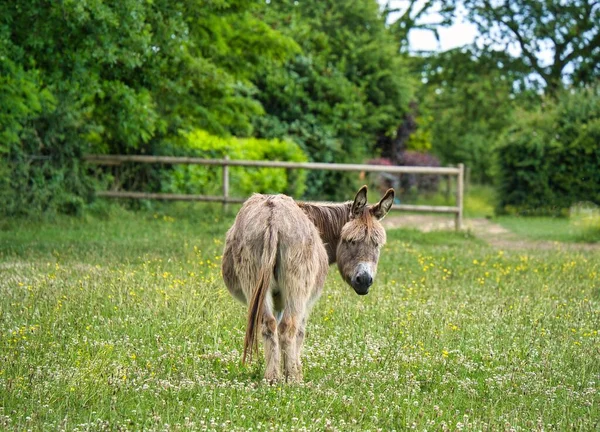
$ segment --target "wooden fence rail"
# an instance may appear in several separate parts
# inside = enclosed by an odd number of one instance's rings
[[[396,204],[392,206],[393,210],[421,212],[450,213],[455,215],[455,228],[460,230],[462,226],[463,210],[464,168],[462,163],[455,167],[425,167],[403,166],[389,166],[358,164],[345,164],[300,162],[260,161],[220,159],[208,159],[187,157],[154,156],[138,155],[87,155],[83,157],[87,162],[103,165],[119,165],[126,162],[172,164],[193,164],[223,167],[223,196],[131,192],[125,191],[100,191],[96,194],[102,197],[121,198],[220,202],[225,205],[229,203],[242,203],[246,198],[229,197],[229,171],[228,167],[233,166],[320,170],[341,171],[376,172],[383,172],[393,174],[432,174],[456,176],[456,206],[436,206]]]

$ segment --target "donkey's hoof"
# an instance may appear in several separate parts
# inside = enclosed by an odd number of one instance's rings
[[[301,372],[295,372],[297,373],[287,374],[285,378],[287,383],[301,383],[303,380],[303,376]]]
[[[268,384],[273,385],[277,384],[281,379],[279,373],[274,372],[268,373],[270,372],[266,372],[264,378],[265,380]]]

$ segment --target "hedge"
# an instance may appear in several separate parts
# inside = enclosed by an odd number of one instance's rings
[[[220,137],[210,134],[203,130],[196,130],[186,135],[177,152],[191,156],[216,159],[228,156],[232,159],[243,160],[271,160],[301,162],[307,162],[307,157],[296,143],[274,139]],[[263,193],[285,193],[299,199],[305,191],[306,172],[302,170],[289,170],[278,168],[229,167],[230,196],[246,197],[254,192]],[[222,167],[191,165],[182,165],[163,173],[162,190],[166,192],[213,195],[220,195],[222,191]]]
[[[573,204],[580,202],[592,202],[600,205],[600,91],[597,87],[569,92],[561,95],[557,101],[547,103],[543,111],[532,113],[524,113],[503,137],[497,151],[498,167],[498,194],[499,198],[498,213],[505,213],[531,215],[565,215]]]

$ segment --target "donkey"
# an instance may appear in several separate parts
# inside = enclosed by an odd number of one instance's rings
[[[376,205],[367,205],[367,187],[363,186],[356,195],[354,201],[338,204],[313,204],[298,202],[287,196],[254,194],[244,203],[226,236],[222,264],[222,275],[229,292],[237,299],[249,305],[244,345],[243,362],[252,357],[252,351],[257,349],[257,330],[259,326],[263,338],[266,364],[265,378],[269,383],[280,380],[280,363],[282,358],[285,380],[302,381],[302,368],[300,358],[309,311],[322,291],[329,265],[337,262],[338,269],[344,280],[360,295],[367,294],[375,276],[381,248],[386,240],[385,231],[379,221],[388,213],[394,201],[394,190],[390,188]]]

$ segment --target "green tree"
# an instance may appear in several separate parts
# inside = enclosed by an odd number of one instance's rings
[[[553,95],[564,86],[565,80],[579,86],[596,82],[600,74],[600,2],[592,0],[464,0],[471,21],[477,25],[485,44],[505,48],[515,46],[520,49],[523,62],[542,79],[549,94]],[[549,63],[546,62],[548,51],[551,55]]]
[[[312,160],[327,162],[359,162],[372,155],[379,137],[394,134],[397,126],[401,121],[412,94],[412,83],[393,37],[385,25],[384,18],[374,0],[306,1],[297,2],[289,1],[272,2],[266,7],[265,20],[270,24],[298,42],[303,51],[281,69],[272,70],[257,80],[258,96],[266,111],[266,116],[257,120],[257,134],[267,138],[289,136],[302,147]],[[354,188],[354,176],[337,173],[321,173],[313,172],[309,174],[308,197],[347,198],[350,187]]]
[[[524,100],[525,95],[517,94],[514,82],[524,79],[525,72],[519,73],[513,72],[520,69],[518,65],[513,65],[513,59],[506,54],[495,52],[475,52],[471,49],[455,49],[422,60],[421,70],[424,83],[419,92],[421,103],[420,109],[426,116],[435,119],[423,125],[431,131],[432,143],[432,151],[440,157],[443,163],[464,163],[470,169],[474,182],[492,182],[493,151],[498,137],[506,126],[511,123],[516,101]]]
[[[499,163],[497,184],[499,201],[498,210],[502,212],[517,212],[523,214],[565,214],[572,205],[586,200],[600,205],[600,109],[600,89],[597,85],[586,88],[559,92],[557,99],[547,97],[543,104],[534,110],[520,112],[513,125],[508,128],[499,141],[500,145],[497,151]]]
[[[3,165],[19,172],[19,176],[4,177],[3,181],[11,192],[3,196],[13,204],[1,206],[13,212],[38,212],[62,206],[61,201],[77,206],[92,192],[92,186],[79,159],[84,152],[151,153],[167,152],[183,131],[200,127],[217,134],[251,135],[253,119],[264,111],[256,98],[252,77],[286,60],[299,47],[289,38],[285,37],[256,17],[263,5],[260,1],[226,0],[200,2],[189,0],[140,2],[136,0],[104,1],[87,0],[55,2],[36,0],[0,1],[0,48],[2,56],[0,94],[10,94],[11,105],[1,108],[0,121],[10,139],[2,143]],[[43,155],[42,162],[29,163],[28,155]]]

